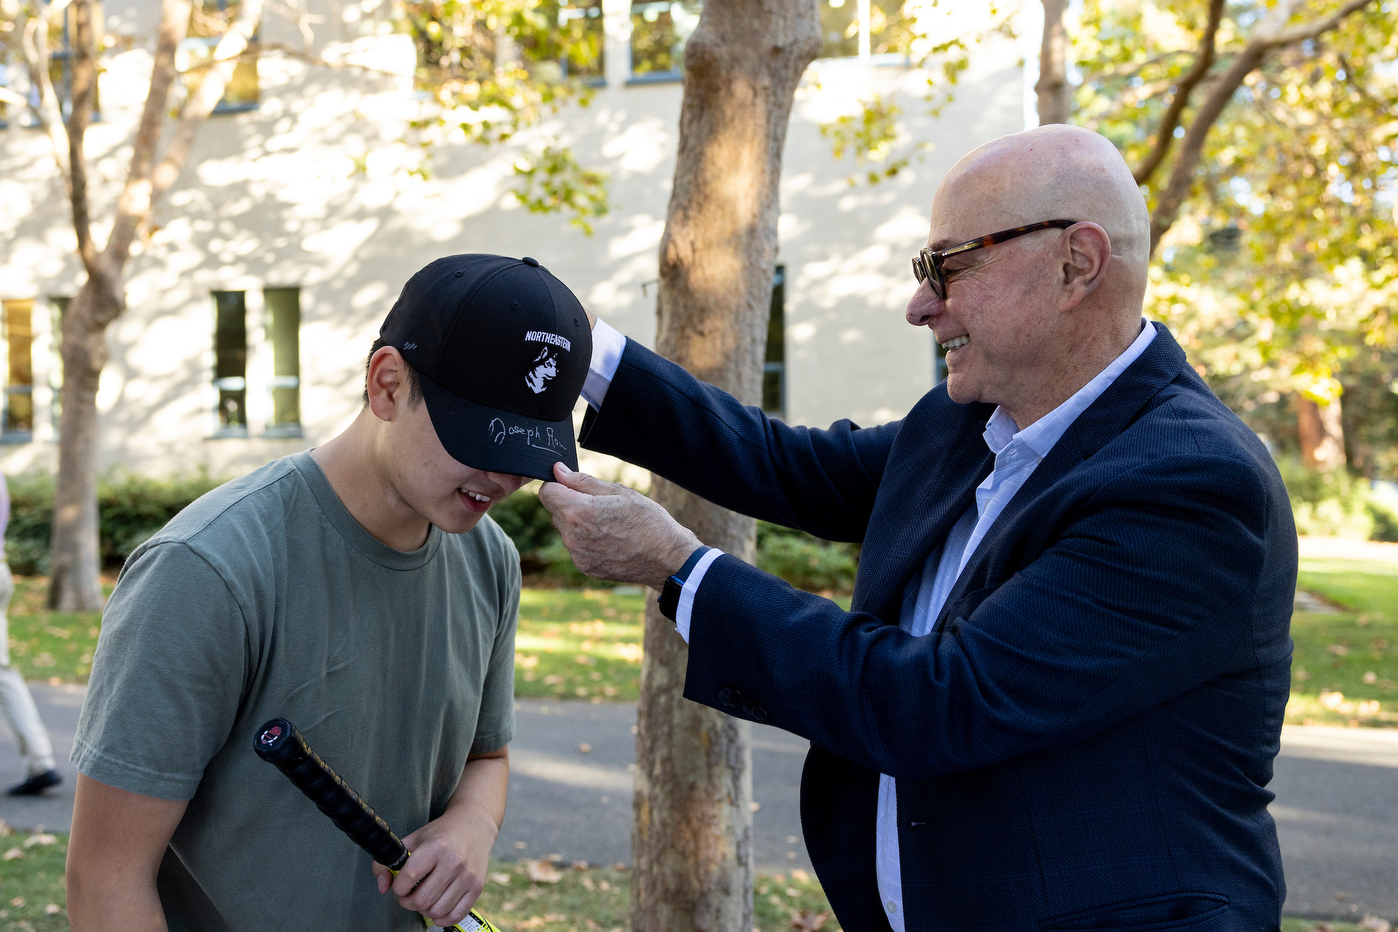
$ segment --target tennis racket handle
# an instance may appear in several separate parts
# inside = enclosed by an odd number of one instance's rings
[[[410,852],[381,818],[310,748],[297,728],[286,719],[274,718],[263,725],[254,735],[254,748],[259,757],[275,766],[354,842],[378,862],[397,872],[407,860]]]

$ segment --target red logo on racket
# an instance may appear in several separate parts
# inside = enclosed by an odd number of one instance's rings
[[[282,732],[280,726],[273,726],[264,731],[261,735],[259,741],[264,745],[269,745],[275,742],[281,736]]]

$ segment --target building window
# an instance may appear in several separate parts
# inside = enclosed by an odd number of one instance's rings
[[[784,286],[785,270],[783,265],[777,265],[775,271],[763,372],[762,405],[764,412],[779,417],[785,416],[786,398],[784,339],[785,330],[784,315]]]
[[[5,343],[5,373],[3,411],[3,438],[10,442],[24,442],[32,438],[33,424],[33,374],[32,355],[33,333],[32,322],[33,300],[19,300],[3,301],[3,335]]]
[[[906,30],[903,12],[904,0],[818,0],[822,40],[820,58],[863,57],[895,51],[901,33]]]
[[[299,405],[299,337],[300,317],[299,288],[295,287],[265,288],[266,332],[272,345],[273,373],[271,384],[272,404],[272,417],[265,434],[271,437],[301,437],[301,423]]]
[[[699,22],[701,3],[696,0],[676,0],[676,2],[632,2],[631,7],[632,32],[631,37],[631,81],[638,83],[680,80],[682,76],[683,47]]]
[[[0,94],[0,130],[8,128],[10,98],[5,94]],[[9,93],[14,93],[9,87],[11,71],[7,63],[0,59],[0,89]],[[17,100],[23,100],[17,96]]]
[[[247,437],[246,394],[247,343],[245,291],[217,291],[212,293],[215,309],[214,348],[214,373],[213,384],[217,394],[217,419],[215,437]]]
[[[63,382],[62,335],[63,321],[71,301],[71,297],[61,296],[50,296],[48,300],[50,314],[52,355],[49,368],[49,385],[51,394],[50,411],[54,437],[58,436],[60,431]]]
[[[66,124],[70,117],[72,108],[73,54],[71,37],[77,29],[71,4],[59,28],[50,32],[49,75],[62,118]],[[105,32],[102,3],[93,3],[91,7],[91,30],[99,47],[93,52],[100,55],[100,46]],[[92,122],[100,122],[100,78],[93,90]],[[38,85],[31,87],[30,96],[32,106],[38,107]],[[102,69],[99,63],[97,69],[100,76]]]
[[[564,76],[582,79],[588,83],[596,86],[605,85],[603,13],[601,0],[578,0],[560,7],[559,14],[559,25],[573,49],[573,55],[562,59],[560,63]]]
[[[215,49],[237,16],[237,4],[228,0],[204,0],[194,6],[187,38],[181,42],[177,56],[177,69],[186,76],[183,80],[186,98],[197,88],[202,67],[211,62]],[[261,99],[256,58],[249,56],[238,60],[222,97],[212,112],[216,114],[246,112],[257,108]],[[193,76],[187,76],[192,69],[198,72]],[[254,33],[253,42],[258,41]]]

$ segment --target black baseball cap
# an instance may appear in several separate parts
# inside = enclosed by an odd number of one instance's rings
[[[576,471],[578,465],[571,415],[589,370],[592,350],[591,331],[583,308],[572,292],[533,258],[518,259],[486,254],[464,254],[439,258],[411,276],[380,329],[380,340],[397,349],[418,374],[431,422],[447,453],[461,463],[481,470],[552,480],[552,465],[560,460]]]

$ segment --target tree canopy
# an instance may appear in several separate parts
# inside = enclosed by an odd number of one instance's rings
[[[1387,425],[1389,453],[1351,456],[1365,471],[1398,475],[1398,432],[1373,383],[1377,378],[1391,397],[1398,332],[1398,216],[1398,21],[1393,0],[1340,3],[1177,0],[1086,0],[1074,39],[1074,59],[1081,74],[1073,120],[1111,137],[1133,167],[1150,204],[1158,246],[1148,312],[1171,326],[1220,395],[1282,449],[1296,448],[1296,421],[1284,411],[1289,392],[1326,409],[1353,383]],[[1192,140],[1198,142],[1197,164],[1177,172]],[[1359,433],[1385,432],[1382,424],[1371,423]],[[1292,40],[1257,49],[1290,33]],[[1358,410],[1346,422],[1365,419]]]

